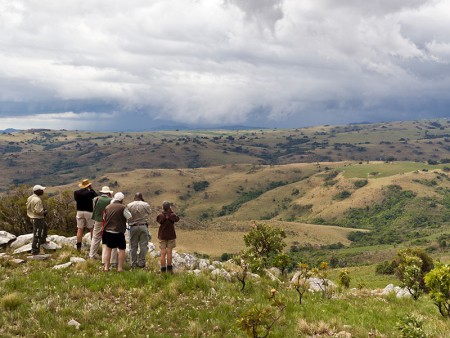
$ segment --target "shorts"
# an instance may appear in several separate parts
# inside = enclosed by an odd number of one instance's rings
[[[176,240],[174,239],[172,240],[159,240],[160,249],[172,249],[176,247]]]
[[[76,218],[77,224],[77,228],[79,228],[84,229],[82,228],[87,227],[88,229],[92,229],[94,224],[94,220],[92,218],[92,212],[84,211],[77,211]]]
[[[112,249],[117,248],[120,250],[124,250],[126,249],[126,245],[125,234],[123,233],[112,233],[104,231],[103,234],[102,239],[102,243],[106,245],[107,247]]]

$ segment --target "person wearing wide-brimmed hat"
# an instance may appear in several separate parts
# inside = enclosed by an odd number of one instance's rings
[[[76,216],[77,224],[77,250],[81,250],[81,245],[84,227],[87,227],[90,231],[92,240],[94,220],[92,219],[93,205],[93,199],[98,195],[92,188],[91,183],[88,179],[84,179],[79,185],[80,189],[74,192],[74,198],[76,202],[77,212]]]
[[[27,215],[30,219],[33,226],[33,237],[31,254],[36,255],[40,253],[40,245],[45,244],[47,235],[47,225],[45,221],[45,217],[48,211],[44,208],[42,199],[39,197],[43,195],[46,188],[40,185],[35,185],[33,188],[33,195],[29,196],[26,203],[27,209]]]
[[[100,245],[102,239],[102,235],[103,215],[105,208],[111,203],[113,191],[110,190],[108,186],[103,186],[100,192],[101,195],[94,198],[93,201],[93,209],[92,218],[94,221],[93,233],[89,255],[89,259],[95,259],[98,255],[98,249]],[[117,264],[117,250],[113,250],[111,259],[111,263]],[[105,251],[103,248],[102,253],[102,264],[104,264],[104,259]]]

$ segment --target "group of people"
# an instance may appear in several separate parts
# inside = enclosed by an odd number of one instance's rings
[[[148,220],[151,213],[150,205],[145,201],[141,193],[137,192],[134,197],[134,201],[127,204],[123,203],[125,197],[122,192],[113,193],[108,186],[103,186],[99,194],[92,188],[92,184],[87,178],[78,184],[80,189],[74,192],[74,199],[76,203],[77,242],[76,244],[77,250],[81,251],[84,228],[88,229],[91,234],[91,244],[89,252],[89,259],[95,259],[99,258],[98,252],[101,241],[103,245],[101,259],[105,271],[109,271],[111,264],[117,264],[117,271],[122,271],[125,258],[126,241],[125,234],[129,226],[131,268],[144,268],[146,264],[146,257],[148,250],[148,244],[151,238],[148,228]],[[164,201],[162,206],[163,210],[155,219],[159,223],[158,236],[160,251],[160,258],[161,272],[173,272],[172,259],[172,251],[176,244],[175,223],[179,221],[179,217],[172,211],[170,202]],[[32,254],[37,255],[40,251],[40,246],[46,242],[47,232],[47,226],[45,219],[47,213],[41,198],[46,188],[40,185],[34,185],[32,194],[27,201],[27,214],[33,226]]]

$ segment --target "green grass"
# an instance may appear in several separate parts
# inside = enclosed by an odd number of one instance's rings
[[[367,292],[345,292],[336,294],[335,298],[326,300],[314,294],[305,294],[302,306],[298,302],[297,294],[286,281],[280,284],[264,279],[249,281],[244,291],[239,292],[240,284],[236,282],[230,283],[220,279],[211,279],[205,272],[197,276],[182,272],[171,275],[156,274],[157,262],[153,259],[148,270],[103,273],[98,263],[88,262],[63,270],[51,270],[56,261],[63,261],[68,253],[53,254],[52,260],[8,267],[0,266],[0,273],[3,277],[0,283],[0,337],[23,336],[46,337],[50,336],[177,337],[245,337],[237,322],[247,310],[256,304],[270,306],[269,295],[272,288],[277,290],[276,297],[286,305],[283,315],[274,325],[270,337],[307,337],[311,332],[326,328],[330,332],[336,333],[344,330],[351,333],[353,337],[365,337],[374,332],[390,337],[398,335],[395,324],[410,312],[423,316],[425,320],[425,330],[430,337],[443,337],[450,329],[450,322],[442,319],[432,303],[426,296],[416,302],[412,300],[369,296]],[[363,283],[369,288],[381,288],[394,281],[392,276],[378,276],[374,274],[374,267],[349,268],[352,288],[358,283]],[[73,318],[81,324],[79,330],[66,324]],[[339,270],[330,271],[331,280],[335,280]]]
[[[425,163],[415,162],[394,162],[392,163],[376,163],[353,165],[342,169],[344,173],[344,178],[379,178],[392,176],[394,175],[406,173],[424,169],[431,170],[442,169],[445,165],[429,165]],[[369,175],[375,172],[379,173],[376,175]]]

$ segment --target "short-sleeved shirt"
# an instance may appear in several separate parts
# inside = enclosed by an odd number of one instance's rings
[[[74,198],[76,202],[77,211],[84,211],[93,212],[93,200],[97,195],[97,193],[93,190],[89,190],[91,189],[83,188],[85,189],[80,189],[74,192]]]
[[[149,204],[147,202],[143,201],[134,201],[130,203],[127,206],[132,216],[128,221],[129,226],[135,225],[139,225],[146,224],[151,213],[151,209]]]

